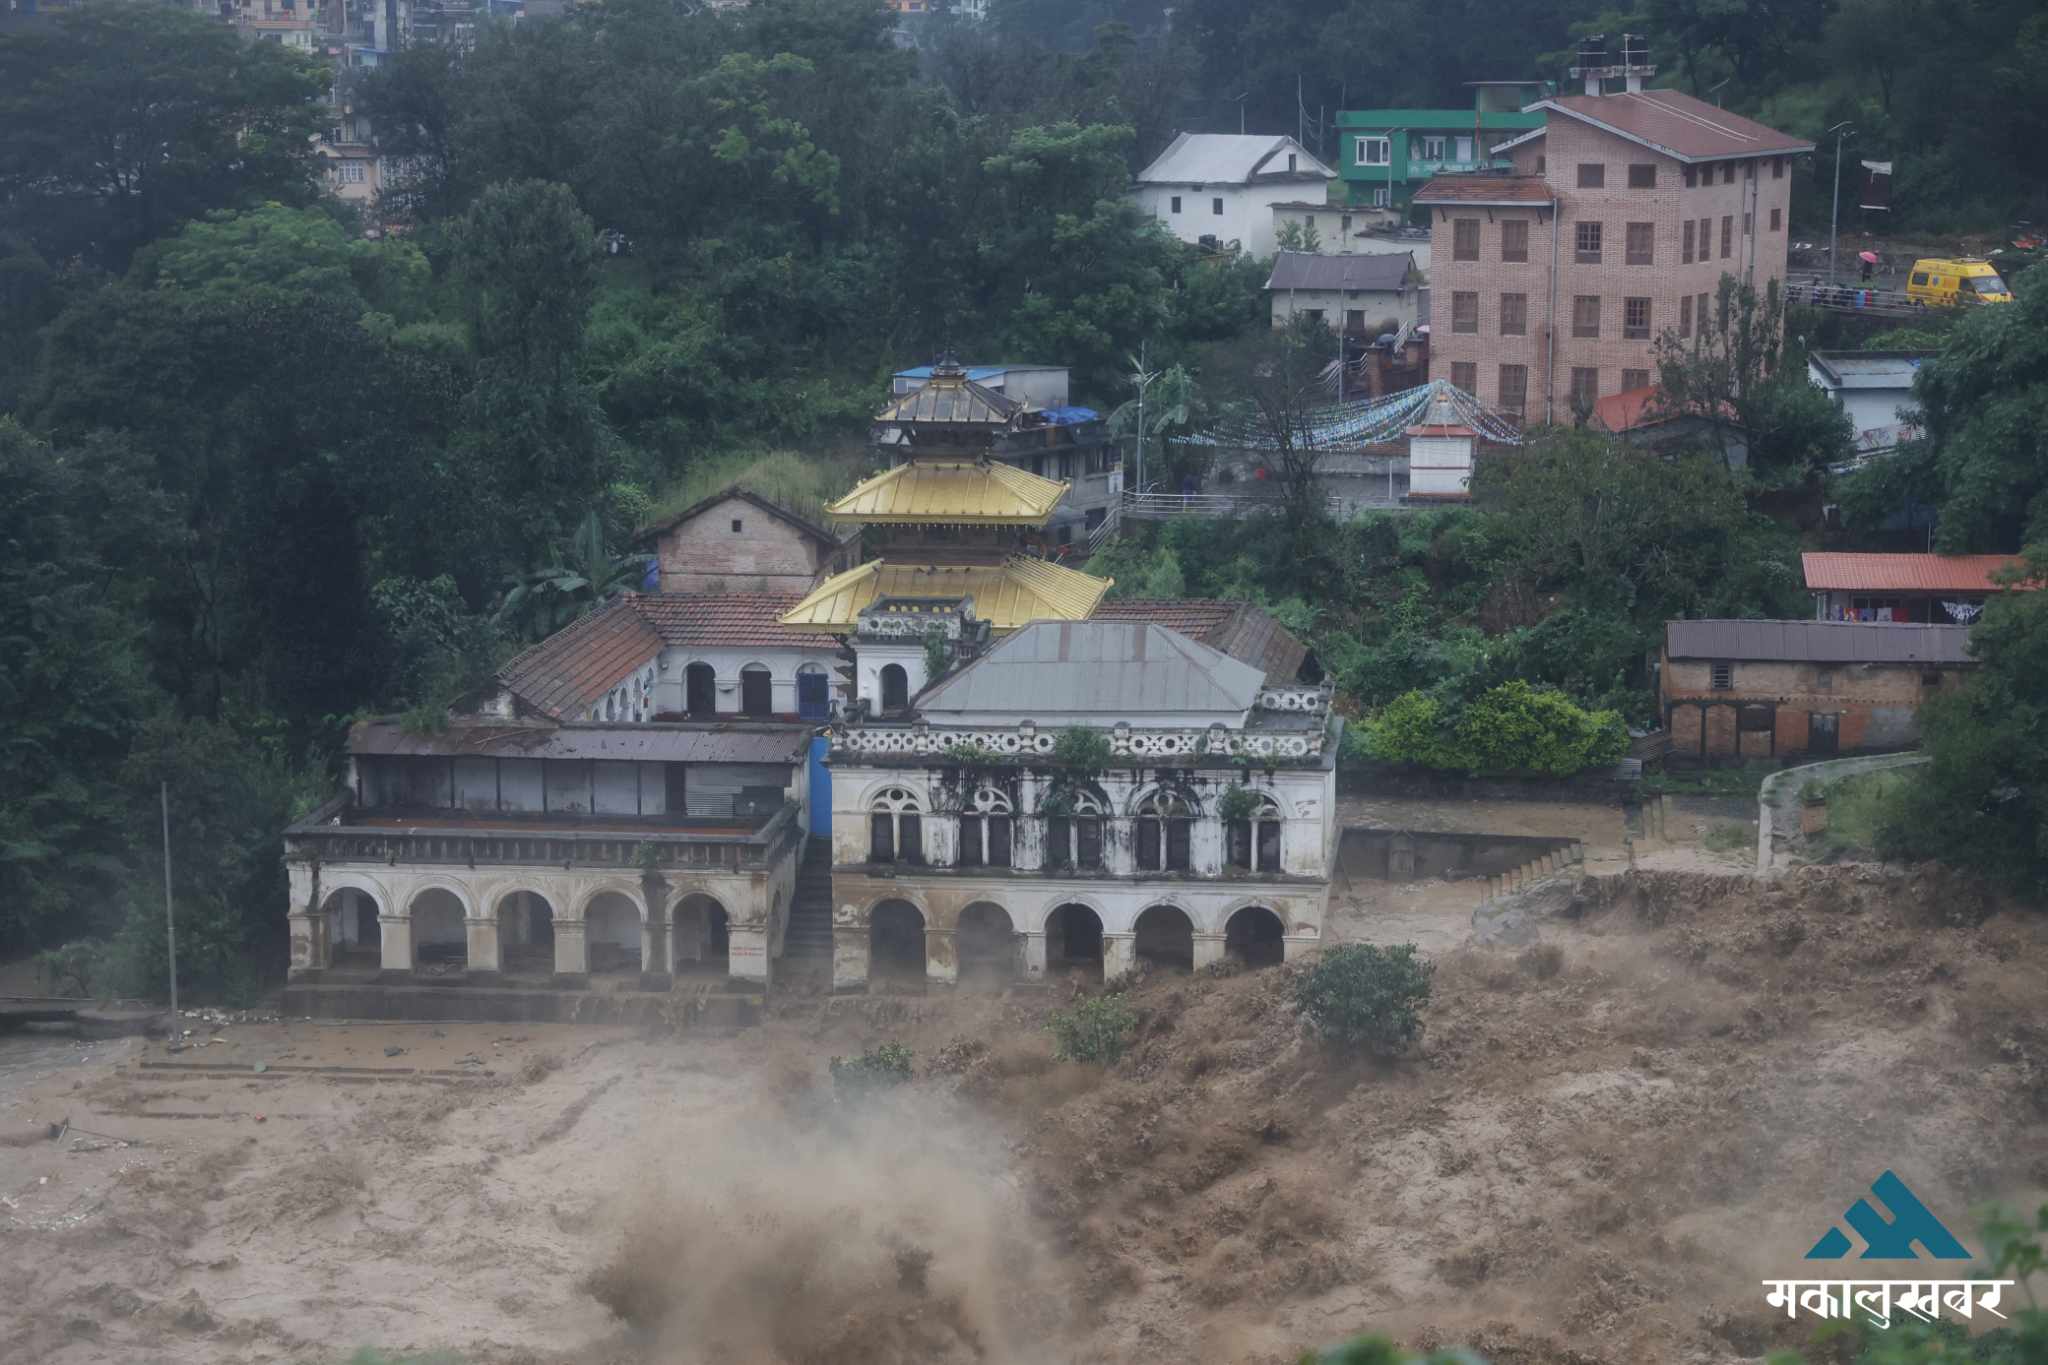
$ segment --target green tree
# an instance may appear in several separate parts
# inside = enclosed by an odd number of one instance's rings
[[[639,585],[652,557],[643,553],[616,554],[607,546],[601,514],[594,508],[588,511],[567,544],[559,548],[556,564],[510,577],[496,616],[500,625],[530,639],[539,639],[560,629],[587,609]]]
[[[1312,1030],[1327,1043],[1393,1055],[1419,1040],[1424,1028],[1421,1012],[1430,999],[1434,964],[1419,956],[1413,944],[1386,947],[1364,944],[1347,944],[1324,950],[1293,985],[1295,1006]]]
[[[78,259],[119,270],[139,247],[202,212],[275,200],[306,203],[313,197],[311,140],[325,83],[318,64],[277,44],[249,43],[213,18],[157,6],[120,4],[66,9],[51,26],[0,35],[0,223],[19,232],[53,263]]]
[[[1612,711],[1587,711],[1556,690],[1535,688],[1522,679],[1513,679],[1487,689],[1467,701],[1417,691],[1396,698],[1365,723],[1365,751],[1378,761],[1462,770],[1470,774],[1534,774],[1563,777],[1618,761],[1627,750],[1627,733],[1620,716]]]

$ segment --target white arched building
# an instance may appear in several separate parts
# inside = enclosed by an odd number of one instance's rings
[[[1135,621],[1036,621],[931,684],[914,663],[909,704],[879,691],[882,670],[867,667],[869,651],[898,662],[904,634],[887,620],[914,612],[946,639],[973,640],[972,603],[877,604],[853,636],[861,694],[830,732],[835,988],[858,988],[874,973],[954,980],[965,964],[1033,976],[1074,967],[1114,977],[1144,958],[1198,967],[1232,952],[1267,961],[1320,941],[1336,847],[1335,760],[1342,721],[1330,712],[1328,688],[1269,682],[1257,669],[1157,624]]]

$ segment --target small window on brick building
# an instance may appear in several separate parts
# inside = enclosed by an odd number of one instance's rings
[[[1580,163],[1577,167],[1577,188],[1604,188],[1604,163]]]
[[[1170,211],[1175,214],[1182,212],[1182,196],[1171,196],[1170,203]]]
[[[1629,297],[1624,300],[1623,338],[1635,340],[1649,339],[1651,326],[1651,299],[1647,297]]]
[[[1935,669],[1923,673],[1922,678],[1923,684],[1930,687],[1941,686],[1943,679],[1943,674]]]
[[[1600,264],[1603,241],[1603,224],[1596,222],[1581,222],[1575,225],[1575,261],[1580,264]]]
[[[1697,295],[1698,305],[1696,311],[1696,321],[1699,332],[1703,337],[1707,333],[1710,323],[1710,295],[1703,291]]]
[[[1774,207],[1770,210],[1769,219],[1769,230],[1775,232],[1781,230],[1782,220],[1782,209]]]
[[[1473,291],[1455,291],[1452,295],[1452,332],[1457,333],[1476,333],[1478,329],[1478,294]]]
[[[1527,366],[1518,364],[1502,364],[1499,368],[1499,390],[1496,406],[1502,411],[1519,417],[1525,413],[1527,393]]]
[[[1689,338],[1692,334],[1693,310],[1693,298],[1688,295],[1680,298],[1678,332],[1679,338]]]
[[[1628,168],[1628,187],[1632,189],[1648,189],[1655,188],[1657,181],[1657,166],[1653,163],[1631,163]]]
[[[733,518],[730,524],[731,532],[737,534],[743,532],[743,519],[739,518]]]
[[[1518,263],[1527,263],[1529,258],[1529,223],[1525,220],[1508,220],[1501,223],[1501,258],[1503,262]]]
[[[1479,260],[1480,222],[1475,218],[1460,218],[1453,220],[1453,259],[1459,261],[1475,261]]]
[[[1575,338],[1599,338],[1600,332],[1601,298],[1595,294],[1574,296],[1572,333]]]
[[[1783,179],[1785,167],[1785,157],[1772,157],[1772,179]]]
[[[1697,182],[1697,167],[1689,164],[1683,168],[1683,184],[1688,188],[1696,187]]]
[[[1756,178],[1756,163],[1753,161],[1748,161],[1744,163],[1744,178],[1752,180]]]
[[[1650,387],[1649,370],[1637,368],[1625,368],[1622,372],[1621,388],[1624,393]]]
[[[1834,689],[1836,675],[1833,669],[1822,668],[1816,671],[1814,684],[1817,691],[1829,692]]]
[[[1727,260],[1732,254],[1733,230],[1733,215],[1724,215],[1721,220],[1720,249],[1720,257]]]
[[[1500,334],[1504,336],[1520,336],[1526,334],[1527,294],[1519,293],[1503,293],[1500,297]]]
[[[1711,665],[1711,687],[1715,690],[1731,690],[1733,686],[1733,664],[1729,662],[1716,662]]]
[[[1632,222],[1626,225],[1625,236],[1625,263],[1632,266],[1646,266],[1654,264],[1654,224],[1646,222]]]
[[[1732,161],[1723,163],[1723,171],[1722,184],[1733,184],[1735,180],[1735,165]]]
[[[1574,367],[1571,372],[1569,396],[1570,403],[1575,413],[1589,416],[1598,397],[1598,370],[1594,367]]]
[[[1477,382],[1477,367],[1475,362],[1453,362],[1451,369],[1451,382],[1454,387],[1468,394],[1476,394]]]
[[[1695,223],[1689,219],[1682,223],[1681,248],[1681,263],[1686,264],[1692,263],[1694,259],[1695,241]]]

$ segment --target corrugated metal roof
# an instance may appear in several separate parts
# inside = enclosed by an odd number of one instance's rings
[[[1276,254],[1273,268],[1265,287],[1269,290],[1299,289],[1324,291],[1353,290],[1380,292],[1398,292],[1403,288],[1413,267],[1412,253],[1385,253],[1329,255],[1284,251]]]
[[[1830,663],[1962,664],[1972,662],[1967,650],[1969,627],[1956,625],[1924,625],[1802,621],[1702,620],[1667,622],[1667,652],[1673,658]]]
[[[359,722],[350,733],[350,752],[361,755],[428,755],[670,762],[793,764],[807,752],[814,725],[762,726],[658,724],[572,724],[545,726],[500,723],[453,727],[431,734],[407,733],[396,720]]]
[[[928,381],[906,394],[893,398],[874,418],[878,424],[893,424],[1004,427],[1023,405],[970,380],[959,367],[941,365]]]
[[[1904,591],[1986,593],[2000,590],[1990,575],[2021,562],[2020,555],[1974,555],[1952,556],[1912,553],[1859,553],[1809,552],[1801,555],[1805,581],[1809,591]]]
[[[1308,648],[1264,609],[1251,603],[1196,599],[1104,599],[1089,619],[1096,621],[1146,621],[1177,632],[1256,668],[1272,683],[1291,683],[1297,680]]]
[[[1337,174],[1293,138],[1282,135],[1241,135],[1183,132],[1135,178],[1139,184],[1246,184],[1255,178],[1319,180],[1335,179]],[[1287,171],[1286,154],[1292,152],[1296,158],[1296,170]]]
[[[1098,578],[1037,559],[1015,555],[1000,565],[913,565],[874,560],[827,580],[781,618],[783,625],[825,630],[852,630],[860,612],[878,597],[973,598],[977,618],[989,621],[997,631],[1009,631],[1036,619],[1085,620],[1114,580]]]
[[[1662,89],[1602,95],[1563,95],[1540,101],[1534,108],[1557,112],[1660,150],[1685,162],[1775,153],[1786,154],[1813,151],[1815,144],[1734,114],[1679,91]]]
[[[595,610],[511,659],[498,672],[499,681],[528,705],[556,719],[581,713],[658,655],[664,641],[635,608],[628,595]]]
[[[1040,477],[1018,468],[1001,463],[919,461],[889,469],[871,477],[825,509],[835,519],[860,522],[1043,525],[1069,489],[1069,484]]]
[[[1073,713],[1133,712],[1231,713],[1250,709],[1265,681],[1262,672],[1172,630],[1147,622],[1038,622],[1023,627],[949,679],[920,695],[916,705],[920,714],[1014,712],[1040,720]]]

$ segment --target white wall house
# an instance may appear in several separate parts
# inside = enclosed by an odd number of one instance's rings
[[[1283,327],[1295,316],[1307,314],[1327,327],[1354,335],[1378,335],[1382,324],[1392,320],[1391,332],[1419,320],[1420,275],[1407,255],[1331,255],[1279,252],[1266,286],[1273,326]]]
[[[1023,627],[925,690],[908,711],[856,708],[831,731],[834,988],[860,988],[873,973],[949,981],[970,970],[1031,977],[1072,970],[1113,978],[1144,960],[1192,968],[1233,953],[1267,962],[1320,942],[1337,839],[1334,763],[1342,721],[1330,714],[1328,689],[1269,681],[1257,669],[1158,625],[1132,621],[1039,622]],[[1068,763],[1061,737],[1076,730],[1096,736],[1103,762],[1087,770]]]
[[[1867,352],[1815,351],[1808,358],[1809,380],[1829,395],[1850,420],[1862,453],[1881,453],[1895,447],[1911,427],[1917,426],[1920,410],[1912,391],[1913,380],[1923,365],[1933,359],[1932,351],[1879,351]]]
[[[1248,254],[1264,259],[1276,251],[1275,204],[1324,199],[1338,174],[1291,137],[1279,136],[1182,133],[1137,176],[1133,193],[1138,204],[1182,240],[1193,243],[1212,238],[1219,245],[1239,244]]]

